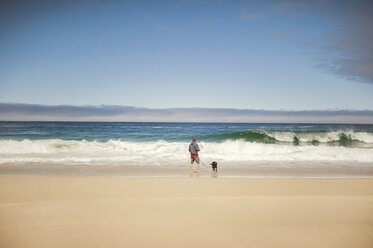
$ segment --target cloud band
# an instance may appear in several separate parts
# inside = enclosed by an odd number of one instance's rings
[[[143,121],[166,122],[251,122],[292,123],[362,123],[373,124],[373,111],[369,110],[310,110],[296,111],[274,110],[232,109],[218,108],[171,108],[165,109],[145,108],[141,108],[129,106],[107,105],[94,106],[52,105],[25,104],[17,103],[0,103],[0,121],[124,121]]]

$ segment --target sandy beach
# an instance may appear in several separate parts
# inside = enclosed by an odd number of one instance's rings
[[[28,247],[32,248],[57,247],[288,247],[368,247],[373,247],[373,179],[282,179],[176,178],[80,178],[58,177],[1,177],[0,182],[0,247]]]

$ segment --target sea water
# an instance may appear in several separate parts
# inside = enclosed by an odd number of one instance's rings
[[[363,166],[373,169],[373,125],[341,124],[308,124],[220,123],[165,123],[143,122],[0,122],[0,165],[61,164],[73,166],[86,165],[90,166],[99,165],[103,166],[108,165],[167,168],[174,167],[185,167],[189,162],[188,146],[191,140],[195,136],[201,148],[200,155],[201,160],[205,164],[215,161],[226,168],[260,168],[264,167],[277,168],[327,167],[334,168],[346,166],[353,167]]]

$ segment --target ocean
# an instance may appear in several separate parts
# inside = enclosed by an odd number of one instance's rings
[[[27,166],[41,164],[45,165],[92,166],[126,166],[146,168],[188,168],[190,160],[188,146],[194,136],[201,147],[200,156],[203,165],[207,165],[216,160],[221,168],[249,168],[253,169],[270,168],[291,168],[295,169],[308,168],[363,168],[373,170],[373,125],[357,124],[297,124],[289,123],[285,124],[249,123],[179,123],[129,122],[0,122],[0,166]]]

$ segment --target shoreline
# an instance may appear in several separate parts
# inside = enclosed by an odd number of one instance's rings
[[[301,166],[297,168],[283,167],[280,166],[276,168],[272,167],[251,167],[241,168],[243,167],[223,168],[218,166],[218,173],[214,173],[211,169],[201,165],[199,176],[196,172],[191,173],[187,164],[185,167],[157,167],[140,166],[108,165],[77,165],[55,164],[37,164],[17,165],[0,165],[0,177],[97,177],[148,178],[185,178],[189,177],[218,178],[373,178],[373,166],[369,163],[355,167],[352,166],[330,167],[323,168],[322,166],[314,167]],[[196,165],[193,166],[195,171]]]

